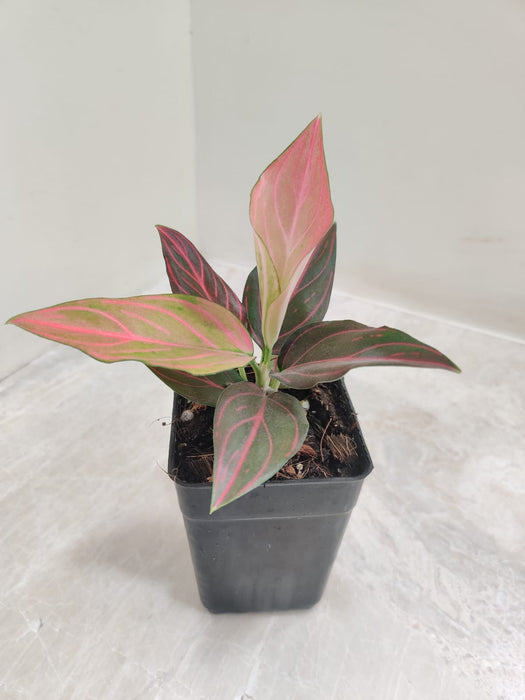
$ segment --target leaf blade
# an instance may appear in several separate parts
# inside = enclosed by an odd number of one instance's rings
[[[294,291],[284,320],[279,339],[279,348],[283,346],[303,325],[323,320],[328,309],[333,283],[336,258],[336,224],[334,223],[316,247]]]
[[[352,321],[329,321],[308,325],[287,343],[279,355],[278,368],[272,375],[285,385],[303,389],[309,388],[318,383],[334,381],[341,378],[351,369],[361,366],[384,365],[396,365],[418,367],[439,368],[454,371],[461,371],[452,361],[436,349],[416,339],[401,331],[387,327],[372,328]]]
[[[199,375],[210,374],[243,366],[252,359],[253,344],[247,330],[235,316],[221,306],[207,300],[185,295],[149,295],[116,299],[94,298],[70,302],[18,315],[7,321],[38,335],[76,348],[103,362],[134,360],[155,366],[177,369]]]
[[[323,147],[321,117],[316,117],[284,152],[264,170],[252,191],[250,201],[250,217],[255,233],[255,245],[261,292],[263,331],[266,343],[270,348],[276,341],[290,296],[300,277],[309,256],[333,223],[333,210]]]
[[[262,333],[262,327],[260,293],[257,267],[253,267],[246,280],[243,292],[243,303],[247,311],[248,322],[251,335],[258,345],[262,348],[264,344]]]
[[[301,277],[295,288],[289,301],[279,335],[273,349],[277,353],[290,338],[305,324],[321,321],[324,317],[328,308],[333,284],[336,256],[336,226],[335,222],[313,252]],[[252,336],[261,347],[263,345],[260,294],[257,267],[248,274],[243,294],[243,302],[248,312],[248,318]]]
[[[269,479],[294,455],[304,442],[308,428],[308,423],[305,412],[299,401],[290,395],[280,392],[267,393],[255,384],[241,382],[225,389],[217,405],[214,422],[214,446],[215,458],[211,508],[212,512],[250,491]]]
[[[168,227],[160,225],[156,227],[159,233],[167,272],[173,294],[181,294],[192,295],[207,299],[216,303],[227,309],[236,316],[245,324],[247,319],[245,308],[235,293],[219,274],[218,275],[189,239],[179,232]]]

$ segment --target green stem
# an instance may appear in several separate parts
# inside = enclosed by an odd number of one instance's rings
[[[260,366],[254,359],[250,364],[255,374],[255,381],[258,386],[263,386],[263,379]]]
[[[261,361],[258,367],[258,372],[257,381],[258,385],[265,389],[271,388],[271,381],[270,374],[272,367],[272,353],[271,348],[264,346],[262,353]]]
[[[265,346],[262,351],[261,364],[263,364],[269,367],[270,367],[271,364],[272,354],[271,348],[269,348]]]
[[[275,391],[277,391],[278,390],[280,385],[280,381],[276,378],[271,378],[270,381],[270,388]]]
[[[278,381],[271,378],[270,376],[273,366],[273,357],[271,348],[263,347],[262,354],[260,362],[253,360],[250,365],[254,371],[256,384],[260,387],[266,390],[268,389],[277,390],[279,383]]]
[[[242,380],[244,381],[248,381],[245,368],[243,367],[239,367],[241,368],[238,368],[239,375],[240,375]]]

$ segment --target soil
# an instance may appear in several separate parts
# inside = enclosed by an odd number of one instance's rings
[[[301,401],[308,401],[307,417],[310,425],[306,440],[296,455],[289,460],[271,480],[315,478],[329,478],[339,476],[353,476],[359,473],[360,469],[354,434],[358,425],[356,414],[349,409],[345,391],[339,382],[321,384],[309,390],[286,390]],[[212,482],[213,452],[213,408],[190,402],[179,396],[174,411],[172,429],[175,433],[175,464],[179,464],[177,477],[188,483]]]

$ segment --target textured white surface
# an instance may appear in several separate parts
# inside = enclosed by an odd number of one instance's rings
[[[521,700],[525,695],[525,567],[523,562],[525,469],[523,377],[525,369],[525,346],[336,295],[330,314],[370,323],[396,325],[441,348],[463,368],[463,375],[413,369],[361,369],[350,375],[349,385],[376,468],[365,484],[321,603],[310,611],[275,614],[212,616],[200,606],[174,489],[166,474],[168,433],[158,419],[170,416],[170,392],[138,364],[102,365],[69,349],[58,347],[1,383],[1,405],[3,493],[2,500],[0,698],[4,699],[136,700],[330,700]],[[226,270],[227,278],[241,280],[241,270]]]

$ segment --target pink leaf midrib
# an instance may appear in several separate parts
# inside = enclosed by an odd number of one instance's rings
[[[350,361],[360,356],[382,348],[393,346],[409,347],[416,351],[421,350],[434,352],[436,354],[442,354],[440,352],[429,347],[424,348],[420,348],[412,343],[404,342],[386,342],[384,343],[378,343],[366,347],[346,355],[340,355],[335,358],[329,358],[325,360],[313,360],[302,364],[306,365],[312,363],[320,362],[321,363],[333,361],[333,360]],[[319,342],[310,347],[303,355],[306,354],[317,347],[322,341]],[[297,358],[293,364],[300,363],[300,358]],[[398,355],[401,353],[395,353]]]
[[[160,344],[171,346],[186,346],[186,343],[181,344],[150,338],[136,334],[114,316],[102,310],[86,306],[69,305],[60,307],[54,311],[61,314],[68,311],[81,311],[103,316],[122,329],[123,333],[117,333],[113,331],[86,329],[82,326],[74,326],[60,321],[43,320],[34,317],[30,320],[35,327],[43,326],[63,330],[65,334],[69,331],[81,334],[116,338],[131,342],[144,342]],[[203,341],[210,348],[216,347],[216,343],[206,336],[195,329],[186,321],[176,314],[156,305],[119,300],[118,307],[122,308],[122,312],[128,315],[133,315],[133,313],[123,309],[123,306],[128,305],[137,308],[149,309],[167,316],[186,328],[195,336]],[[215,321],[214,317],[197,305],[192,305],[214,321],[216,326],[226,331],[223,325]],[[162,328],[153,322],[147,321],[151,325]],[[232,340],[231,336],[228,331],[228,339]],[[167,330],[163,328],[163,332],[170,334]],[[234,348],[238,346],[233,342]],[[105,300],[106,304],[111,300]]]
[[[286,455],[285,460],[288,460],[295,452],[297,448],[297,444],[299,441],[299,428],[297,420],[294,414],[283,404],[279,402],[277,405],[291,416],[293,419],[295,427],[295,434],[292,446]],[[253,487],[266,471],[267,461],[252,479],[244,486],[239,495],[242,495],[248,492]],[[265,422],[265,428],[269,436],[270,434],[267,426]],[[272,442],[270,437],[270,442]]]
[[[191,333],[202,340],[206,344],[210,347],[215,347],[216,345],[211,339],[198,331],[187,321],[174,312],[155,304],[149,304],[145,302],[140,302],[122,299],[117,302],[112,304],[121,308],[124,306],[130,306],[134,308],[140,308],[152,310],[158,313],[163,314],[185,328]],[[187,308],[197,309],[199,313],[205,313],[209,319],[210,313],[206,311],[199,305],[186,299],[179,298],[178,303]],[[217,322],[215,325],[220,326]],[[211,317],[213,321],[215,317]]]
[[[360,355],[366,353],[368,349],[347,356],[328,359],[313,360],[305,363],[297,364],[295,362],[277,373],[275,376],[291,374],[299,374],[303,376],[311,376],[310,368],[325,365],[330,365],[334,366],[337,363],[343,365],[353,362]],[[450,368],[449,364],[438,360],[424,359],[409,359],[397,358],[393,355],[384,357],[373,357],[365,358],[365,362],[368,360],[379,360],[391,364],[408,365],[413,362],[419,365],[426,365],[446,368]],[[372,348],[383,347],[379,345]]]
[[[291,149],[281,156],[281,167],[277,173],[273,185],[273,199],[274,209],[284,238],[289,239],[294,237],[298,218],[298,213],[306,198],[304,193],[306,186],[306,182],[311,182],[310,171],[310,167],[313,151],[315,147],[315,136],[318,130],[318,123],[316,120],[310,140],[309,148],[303,173],[299,186],[299,192],[294,194],[294,211],[288,235],[281,218],[280,213],[277,196],[280,182],[285,173],[286,167],[292,155],[295,155]]]
[[[208,310],[198,303],[187,298],[179,298],[179,303],[187,308],[195,309],[197,314],[204,316],[211,321],[211,326],[221,330],[230,341],[233,347],[240,349],[239,344],[239,337],[232,333],[231,329],[227,326]],[[154,305],[148,305],[141,303],[129,302],[135,306],[154,309],[174,319],[195,335],[199,337],[211,347],[216,347],[216,343],[194,329],[191,324],[186,321],[176,314],[165,309]],[[248,353],[252,350],[250,348],[245,351]]]
[[[328,335],[322,337],[312,345],[308,345],[304,352],[293,360],[294,364],[298,362],[307,354],[319,345],[323,343],[330,338],[342,335],[357,334],[366,335],[366,333],[370,331],[370,338],[371,336],[371,330],[376,332],[380,329],[374,329],[372,328],[368,329],[344,329],[337,331],[333,331]],[[287,357],[297,346],[300,340],[306,336],[311,334],[319,328],[323,328],[324,322],[320,322],[315,325],[305,329],[295,337],[288,349],[283,357],[283,363],[285,363]],[[349,342],[354,342],[356,338],[352,338]]]
[[[230,310],[243,321],[242,315],[243,311],[242,303],[238,299],[222,278],[217,274],[192,243],[180,234],[180,238],[173,236],[169,231],[162,227],[157,227],[162,239],[169,242],[182,259],[186,261],[191,274],[183,267],[171,248],[164,246],[166,264],[168,268],[168,274],[173,286],[187,294],[189,289],[198,296],[217,303]],[[176,277],[173,265],[177,267],[184,277],[185,283],[181,283]],[[210,279],[213,286],[213,291],[209,288]]]
[[[268,430],[264,418],[264,414],[267,401],[267,397],[262,397],[261,405],[256,414],[236,424],[229,429],[223,439],[223,448],[219,458],[218,464],[224,466],[224,454],[228,446],[229,439],[233,432],[238,429],[241,425],[247,422],[254,421],[237,462],[237,465],[234,471],[226,483],[219,498],[215,503],[215,508],[219,508],[228,495],[236,479],[245,463],[245,459],[252,447],[261,424],[263,424],[268,434]],[[253,392],[247,392],[244,394],[238,394],[233,397],[220,408],[223,409],[233,401],[249,393],[253,397]],[[268,454],[263,466],[264,468],[271,457],[272,451],[270,448]],[[269,435],[270,447],[274,445]]]

